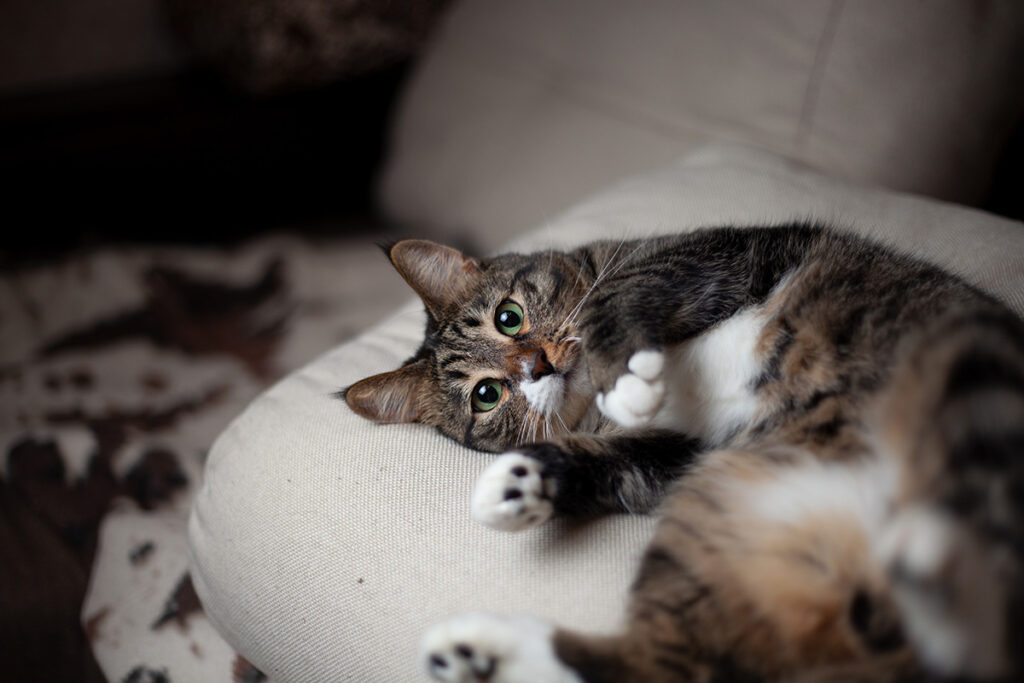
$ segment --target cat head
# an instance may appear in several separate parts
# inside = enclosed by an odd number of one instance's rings
[[[386,250],[393,265],[422,299],[427,315],[425,338],[417,354],[399,369],[361,380],[344,391],[345,402],[359,415],[378,422],[422,422],[471,447],[496,452],[518,444],[545,439],[573,430],[593,405],[593,392],[581,350],[575,314],[586,289],[579,263],[568,254],[553,252],[527,256],[513,254],[482,260],[467,256],[460,251],[423,240],[402,240]]]

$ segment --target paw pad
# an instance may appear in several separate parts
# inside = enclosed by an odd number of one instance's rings
[[[474,681],[487,681],[491,679],[497,666],[497,658],[483,653],[479,653],[472,647],[464,643],[457,643],[428,654],[427,669],[434,678],[441,681],[456,683],[468,683]]]

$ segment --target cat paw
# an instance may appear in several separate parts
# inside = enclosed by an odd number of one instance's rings
[[[485,525],[502,531],[520,531],[540,525],[551,517],[554,511],[555,481],[544,476],[544,466],[542,462],[518,452],[509,452],[500,456],[487,467],[478,479],[472,495],[471,512],[473,519]]]
[[[875,557],[885,569],[908,637],[926,666],[943,676],[998,677],[1004,671],[1005,659],[1002,649],[1004,597],[994,563],[984,544],[952,517],[934,506],[919,503],[900,511],[887,523],[875,546]]]
[[[618,377],[613,388],[606,393],[599,393],[596,398],[597,406],[603,414],[622,427],[635,427],[645,425],[656,415],[664,400],[665,386],[661,376],[664,366],[664,355],[661,351],[645,350],[634,353],[627,363],[628,372]]]
[[[580,677],[557,660],[550,641],[554,630],[551,625],[529,617],[502,617],[484,614],[465,614],[453,617],[434,626],[426,632],[421,642],[421,659],[427,671],[434,679],[448,683],[531,683],[538,681],[557,683],[581,683]]]

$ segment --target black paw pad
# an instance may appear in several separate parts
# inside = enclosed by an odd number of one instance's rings
[[[509,488],[504,491],[503,496],[503,500],[512,500],[522,498],[523,494],[519,489]]]

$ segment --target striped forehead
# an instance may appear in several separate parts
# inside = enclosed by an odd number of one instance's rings
[[[503,301],[511,299],[523,305],[527,321],[542,322],[552,314],[562,319],[554,309],[560,308],[556,303],[567,285],[566,276],[555,261],[553,268],[544,268],[548,263],[543,259],[513,255],[499,257],[487,265],[485,279],[476,293],[464,306],[438,325],[433,336],[439,367],[443,370],[466,372],[468,366],[487,366],[497,369],[503,368],[505,356],[514,342],[497,330],[494,320],[495,312]]]
[[[476,324],[470,323],[466,320],[453,322],[440,332],[436,358],[442,377],[451,380],[464,379],[476,368],[486,367],[501,368],[508,349],[508,343],[504,340],[499,340],[483,329],[484,323],[478,320]]]

